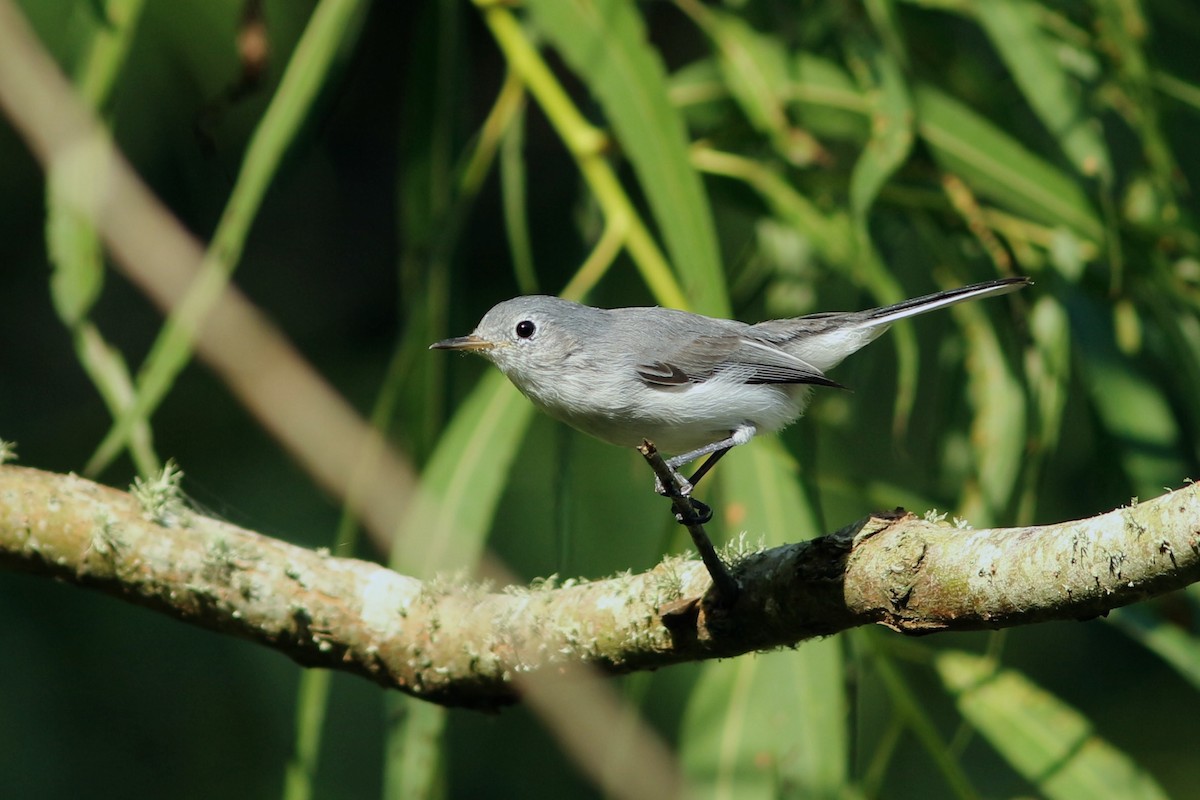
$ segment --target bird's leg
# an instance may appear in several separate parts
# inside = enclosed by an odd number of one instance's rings
[[[684,497],[688,496],[700,479],[705,476],[722,456],[735,446],[747,443],[756,433],[756,427],[747,423],[734,430],[729,437],[668,459],[666,463],[668,467],[677,478],[680,492]],[[679,467],[702,456],[710,456],[697,470],[690,479],[685,479],[678,471]],[[660,480],[656,480],[655,491],[660,494],[666,494]]]
[[[730,446],[722,449],[714,451],[688,479],[693,489],[700,481],[724,455],[730,451]]]
[[[677,484],[679,474],[669,466],[651,442],[644,440],[637,448],[654,471],[660,483],[669,485],[667,493],[672,502],[676,520],[687,527],[702,560],[712,579],[711,597],[716,607],[726,608],[732,606],[736,601],[741,590],[740,586],[720,557],[703,527],[712,517],[711,508],[693,498],[682,495]]]

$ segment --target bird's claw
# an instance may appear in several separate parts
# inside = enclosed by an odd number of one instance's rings
[[[693,489],[693,484],[677,472],[674,473],[676,492],[679,496],[685,497],[689,497]],[[667,491],[660,479],[656,475],[654,489],[656,493],[662,496],[672,496],[672,493]]]
[[[698,524],[702,525],[708,523],[713,517],[713,512],[710,506],[692,497],[686,498],[692,509],[692,513],[691,518],[685,519],[684,515],[677,513],[674,515],[678,523],[685,525]]]

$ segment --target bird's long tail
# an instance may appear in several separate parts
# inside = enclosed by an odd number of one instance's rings
[[[889,324],[897,320],[933,311],[961,302],[1005,294],[1018,290],[1032,283],[1028,277],[1015,277],[998,279],[931,294],[911,299],[892,305],[875,309],[866,313],[864,322],[872,327]]]
[[[957,303],[1016,291],[1031,283],[1027,277],[998,279],[911,299],[894,305],[858,312],[821,313],[779,323],[764,323],[757,327],[772,327],[786,333],[775,343],[821,371],[828,370],[884,333],[893,322],[946,307]]]

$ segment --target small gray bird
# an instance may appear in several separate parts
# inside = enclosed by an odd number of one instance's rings
[[[614,445],[635,447],[648,440],[673,457],[667,461],[672,470],[704,455],[710,456],[689,481],[681,480],[684,495],[732,447],[748,442],[756,433],[778,431],[801,416],[813,385],[841,387],[824,373],[881,335],[893,322],[965,301],[1013,292],[1031,283],[1026,277],[995,280],[912,299],[891,306],[856,312],[811,314],[802,317],[749,324],[656,307],[600,309],[549,296],[524,296],[501,302],[487,312],[472,334],[436,342],[429,349],[473,351],[489,359],[542,411],[580,431]]]

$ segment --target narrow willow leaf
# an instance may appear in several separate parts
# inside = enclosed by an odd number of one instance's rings
[[[1149,35],[1150,27],[1143,4],[1118,0],[1098,0],[1091,4],[1096,11],[1095,27],[1101,34],[1095,48],[1104,54],[1113,66],[1112,80],[1127,99],[1116,104],[1140,140],[1142,151],[1153,175],[1156,187],[1165,194],[1164,202],[1173,208],[1177,203],[1175,187],[1183,188],[1180,180],[1181,170],[1170,139],[1162,123],[1154,88],[1156,82],[1151,63],[1160,61],[1156,38]],[[1185,24],[1194,32],[1194,4],[1180,4],[1180,9],[1189,8],[1193,20]]]
[[[102,162],[87,157],[53,161],[47,177],[46,206],[47,213],[46,232],[47,249],[52,269],[50,288],[55,311],[72,332],[77,356],[115,420],[131,404],[134,393],[132,379],[120,351],[106,342],[99,328],[87,319],[102,291],[105,269],[101,240],[94,226],[64,199],[70,194],[68,181],[105,181],[105,177],[88,171],[107,168]],[[93,108],[100,112],[109,105],[114,85],[123,68],[144,7],[144,0],[112,0],[97,21],[82,49],[84,54],[73,79],[81,97]],[[129,434],[130,453],[142,477],[158,472],[161,464],[153,449],[151,429],[146,418],[132,421]]]
[[[343,57],[343,48],[359,34],[366,4],[354,0],[323,0],[315,7],[310,21],[291,56],[280,83],[250,141],[237,178],[199,270],[186,296],[174,307],[138,373],[136,402],[115,422],[84,469],[87,474],[96,474],[113,461],[123,448],[134,425],[151,416],[173,386],[178,373],[190,362],[194,349],[193,334],[236,270],[251,226],[275,174],[338,58]]]
[[[805,643],[798,650],[745,656],[735,660],[707,664],[693,690],[682,725],[680,755],[694,797],[744,798],[809,797],[839,797],[846,781],[847,742],[842,650],[836,638]]]
[[[1153,496],[1188,472],[1178,450],[1181,434],[1173,413],[1159,387],[1112,355],[1085,350],[1086,385],[1105,429],[1116,441],[1123,466],[1138,496]]]
[[[511,466],[533,413],[533,407],[500,372],[490,369],[459,408],[438,441],[435,451],[424,469],[411,511],[406,517],[394,544],[390,566],[398,571],[426,579],[440,571],[473,566],[479,558]]]
[[[1189,397],[1200,397],[1200,319],[1195,312],[1195,305],[1175,296],[1167,295],[1174,302],[1154,302],[1150,308],[1157,330],[1166,335],[1163,343],[1167,361],[1177,367],[1177,378],[1185,395]],[[1197,428],[1197,410],[1193,404],[1187,403],[1182,406],[1183,417],[1181,427],[1186,430],[1190,427],[1194,432]],[[1200,433],[1192,433],[1192,453],[1200,453]],[[1170,288],[1149,290],[1172,292]]]
[[[895,303],[904,299],[899,283],[883,264],[870,237],[868,214],[881,188],[902,165],[910,153],[914,138],[912,105],[900,66],[892,56],[872,42],[864,54],[863,79],[869,83],[865,91],[870,117],[870,137],[852,171],[850,183],[850,206],[855,219],[860,253],[855,265],[861,281],[868,287],[881,305]],[[895,428],[899,431],[906,427],[915,400],[919,363],[916,339],[911,326],[899,326],[892,339],[897,355],[897,389],[895,397]]]
[[[914,140],[912,103],[900,66],[892,56],[878,46],[872,46],[864,55],[871,85],[865,91],[870,117],[870,137],[852,171],[850,186],[850,207],[862,225],[882,186],[908,158]]]
[[[436,510],[436,489],[431,486],[429,467],[440,457],[441,465],[453,460],[453,454],[438,448],[442,429],[448,360],[429,353],[426,343],[445,337],[452,253],[461,236],[465,210],[473,193],[468,175],[479,164],[480,146],[489,136],[480,135],[462,174],[455,174],[455,115],[463,81],[456,69],[462,10],[451,4],[440,4],[434,11],[420,16],[409,63],[420,68],[407,70],[408,82],[404,92],[406,113],[413,123],[402,126],[398,152],[403,162],[398,172],[399,224],[403,247],[398,272],[407,308],[405,328],[392,362],[404,379],[397,388],[401,403],[399,418],[407,420],[408,445],[419,458],[432,454],[416,496],[427,504],[413,506],[393,538],[393,568],[437,569],[425,563],[417,542],[423,534],[415,528]],[[388,722],[384,746],[383,797],[392,800],[437,797],[444,779],[443,736],[448,714],[446,709],[406,695],[393,694],[383,699]],[[462,567],[472,567],[479,550],[464,553]],[[483,176],[488,171],[480,166],[475,173]]]
[[[856,142],[866,141],[869,135],[868,114],[868,101],[848,73],[837,63],[805,51],[797,52],[792,62],[792,82],[789,93],[798,120],[819,137],[841,139]]]
[[[1037,222],[1052,226],[1066,226],[1093,244],[1103,240],[1104,230],[1099,218],[1078,184],[1033,153],[989,121],[957,100],[929,85],[918,85],[914,91],[919,133],[943,168],[956,173],[978,193]]]
[[[706,664],[689,702],[681,732],[681,758],[698,797],[836,796],[845,786],[848,758],[847,702],[843,682],[844,667],[841,643],[836,639],[804,643],[799,649]],[[775,439],[754,439],[750,444],[733,449],[719,468],[723,477],[723,507],[727,524],[745,531],[749,540],[774,544],[819,535],[817,519],[796,477],[794,463]]]
[[[518,288],[522,294],[537,294],[539,290],[536,268],[534,264],[526,199],[527,167],[524,156],[524,115],[519,113],[502,137],[499,164],[502,202],[510,255],[512,259]]]
[[[83,216],[58,199],[60,192],[55,188],[58,181],[68,179],[61,170],[52,170],[49,177],[46,238],[48,251],[53,270],[50,281],[51,295],[56,313],[68,328],[74,329],[84,321],[98,298],[103,287],[104,265],[99,239],[95,229]],[[79,175],[72,175],[69,179],[78,179]]]
[[[1113,610],[1104,619],[1112,624],[1161,658],[1195,688],[1200,689],[1200,637],[1161,617],[1151,609],[1136,605]]]
[[[448,714],[448,708],[399,693],[390,693],[383,698],[390,718],[402,720],[402,724],[396,727],[386,741],[385,757],[388,765],[385,775],[382,796],[388,800],[432,799],[444,796],[442,791],[445,747],[443,743],[443,734]]]
[[[411,510],[402,522],[393,545],[390,566],[399,572],[424,578],[453,569],[471,569],[479,559],[511,466],[533,413],[533,407],[499,371],[489,370],[458,410],[443,433],[422,475]],[[429,797],[440,774],[441,739],[446,719],[446,709],[412,697],[396,697],[390,704],[400,722],[389,731],[385,794],[389,798]]]
[[[794,461],[775,437],[765,436],[753,439],[751,444],[732,449],[718,469],[721,475],[725,507],[725,522],[728,527],[746,531],[753,539],[762,538],[769,547],[821,535],[818,518],[800,482]]]
[[[806,138],[793,136],[792,125],[786,113],[786,100],[790,79],[788,57],[782,41],[777,37],[760,33],[739,17],[714,11],[704,15],[706,29],[716,45],[719,67],[731,94],[753,127],[769,139],[777,153],[790,163],[804,164],[812,161],[813,149],[805,146]]]
[[[1040,479],[1046,459],[1058,448],[1069,389],[1071,358],[1071,340],[1068,316],[1059,299],[1048,293],[1038,297],[1033,304],[1028,317],[1028,330],[1033,345],[1026,350],[1024,377],[1029,390],[1034,420],[1029,424],[1034,436],[1032,452],[1028,458],[1018,523],[1025,524],[1034,519],[1042,488]]]
[[[726,83],[714,58],[700,58],[674,71],[669,78],[669,94],[671,102],[679,108],[685,119],[688,129],[696,136],[702,136],[711,131],[719,131],[736,111]]]
[[[852,265],[857,245],[851,219],[844,213],[826,214],[797,190],[769,164],[737,155],[697,147],[692,154],[693,161],[704,171],[742,181],[757,193],[779,219],[801,233],[824,258],[835,264],[845,267]]]
[[[1116,453],[1137,496],[1154,496],[1160,493],[1163,486],[1172,485],[1188,472],[1180,451],[1182,435],[1178,422],[1160,387],[1153,383],[1137,366],[1135,361],[1120,354],[1117,348],[1110,314],[1098,306],[1077,303],[1071,307],[1075,341],[1080,357],[1083,382],[1103,428]]]
[[[1016,670],[1000,668],[990,659],[952,649],[938,654],[935,663],[939,676],[956,701],[962,715],[1014,769],[1035,785],[1039,793],[1053,800],[1084,798],[1123,800],[1165,800],[1166,794],[1150,775],[1135,764],[1131,758],[1097,735],[1089,721],[1078,711],[1036,685]]]
[[[976,525],[991,525],[1002,517],[1014,495],[1026,451],[1026,398],[1021,384],[1012,371],[997,333],[984,308],[980,305],[964,304],[954,308],[955,315],[962,325],[967,346],[967,393],[973,412],[970,433],[970,441],[979,489],[978,503],[964,503],[963,514]]]
[[[1052,449],[1058,444],[1070,375],[1070,356],[1071,350],[1069,320],[1058,298],[1046,293],[1035,301],[1029,315],[1028,329],[1034,345],[1031,360],[1027,360],[1027,379],[1031,382],[1037,410],[1037,432],[1043,448]]]
[[[526,5],[533,20],[598,100],[636,174],[658,224],[675,267],[696,311],[728,317],[729,309],[711,209],[701,179],[689,161],[687,133],[678,110],[669,102],[665,69],[658,53],[647,42],[645,27],[637,5],[623,0],[530,0]]]
[[[899,435],[905,430],[915,403],[920,369],[919,352],[915,330],[912,324],[906,321],[893,328],[889,337],[896,354],[895,364],[897,380],[893,406],[893,432]],[[859,231],[862,253],[859,258],[859,268],[854,277],[870,291],[878,305],[888,305],[906,300],[906,294],[892,272],[887,270],[873,244],[869,241],[864,222]]]
[[[879,646],[877,631],[857,629],[848,632],[857,650],[871,656],[871,663],[896,713],[928,755],[945,781],[948,790],[959,800],[974,800],[980,796],[955,753],[939,732],[927,706],[921,700],[918,692],[903,675],[893,656]]]
[[[1108,149],[1098,126],[1088,113],[1078,86],[1054,54],[1054,41],[1043,32],[1038,20],[1045,11],[1040,6],[1020,0],[991,0],[972,5],[979,22],[1006,65],[1025,98],[1080,174],[1107,180],[1111,176],[1112,168]]]

